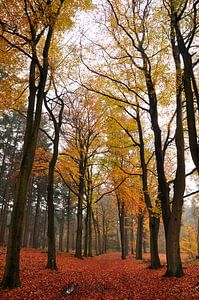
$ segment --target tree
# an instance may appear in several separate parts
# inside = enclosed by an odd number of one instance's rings
[[[17,2],[7,1],[1,1],[1,29],[0,36],[10,47],[15,49],[26,57],[30,62],[28,88],[29,92],[27,110],[26,128],[24,138],[23,155],[17,182],[15,196],[16,194],[13,210],[10,229],[5,271],[3,279],[1,284],[2,288],[14,288],[20,286],[19,269],[19,260],[23,218],[26,200],[27,188],[32,168],[36,146],[41,117],[42,107],[47,79],[49,66],[49,54],[51,43],[53,38],[53,34],[58,28],[59,22],[59,16],[63,16],[64,11],[68,10],[67,17],[64,22],[65,28],[71,27],[71,19],[78,4],[73,1],[70,6],[67,6],[67,1],[62,0],[53,2],[49,0],[45,1],[32,3],[28,0],[17,0]]]
[[[109,99],[114,99],[119,102],[128,104],[132,107],[138,107],[136,101],[131,101],[137,97],[140,101],[139,106],[143,111],[148,112],[154,137],[154,148],[158,180],[158,194],[161,204],[167,247],[167,261],[174,259],[174,263],[168,265],[167,276],[179,276],[183,275],[179,252],[179,241],[180,223],[182,211],[184,189],[185,187],[185,166],[184,157],[182,123],[181,101],[179,97],[181,91],[178,80],[176,78],[176,103],[177,111],[176,132],[175,136],[177,160],[176,165],[176,175],[174,179],[174,196],[172,200],[172,209],[170,205],[170,190],[166,175],[165,160],[167,147],[174,140],[170,138],[170,124],[173,121],[168,121],[168,134],[165,138],[161,128],[159,117],[159,111],[161,94],[158,89],[158,83],[163,83],[157,79],[163,73],[159,73],[160,61],[163,63],[163,55],[168,47],[168,43],[161,30],[158,30],[156,7],[155,10],[152,1],[145,1],[127,2],[120,1],[114,2],[107,0],[108,6],[106,8],[110,13],[108,21],[105,26],[111,36],[116,48],[113,53],[109,51],[108,47],[97,44],[104,58],[105,67],[102,63],[100,68],[95,68],[82,58],[82,60],[87,69],[93,73],[96,77],[100,76],[105,82],[104,86],[85,84],[90,90],[95,91]],[[129,75],[136,74],[140,74],[142,84],[137,84],[132,81]],[[117,68],[119,61],[123,62],[122,66],[125,71],[124,76]],[[169,93],[170,103],[173,103],[173,92],[169,89],[165,91]],[[171,226],[175,226],[175,234],[171,234]],[[109,66],[112,61],[116,62],[112,68]],[[168,70],[168,63],[163,66]],[[162,43],[154,43],[159,39]],[[161,13],[161,6],[157,11]],[[176,248],[171,250],[173,244]],[[148,99],[144,96],[147,94]]]
[[[101,121],[103,113],[99,109],[100,104],[97,103],[95,96],[82,89],[78,89],[75,93],[68,94],[67,97],[66,107],[64,117],[63,137],[67,143],[61,156],[65,157],[65,161],[60,159],[61,165],[58,166],[60,174],[69,188],[77,197],[77,223],[76,246],[76,251],[75,256],[82,259],[82,241],[83,219],[83,204],[85,201],[87,192],[88,209],[91,209],[91,199],[89,193],[91,192],[89,184],[89,178],[86,176],[89,174],[92,163],[92,159],[98,154],[100,148],[99,141],[103,125]],[[89,214],[91,223],[92,209]]]
[[[54,129],[54,137],[52,138],[48,135],[53,144],[53,151],[51,159],[49,164],[48,175],[47,197],[48,213],[48,256],[47,268],[53,269],[57,269],[56,260],[56,248],[54,228],[54,205],[53,201],[54,187],[54,173],[58,155],[59,139],[62,122],[64,107],[64,102],[62,97],[58,94],[57,89],[54,84],[55,93],[56,97],[55,99],[47,98],[47,95],[44,95],[44,103],[50,117],[53,123]],[[55,113],[51,107],[55,106],[58,116],[56,116],[56,111]]]
[[[184,66],[183,73],[183,83],[186,102],[187,119],[190,150],[192,158],[198,173],[199,173],[199,145],[197,135],[196,115],[195,111],[199,111],[199,93],[195,76],[194,72],[194,68],[198,63],[197,56],[195,62],[193,62],[194,58],[194,51],[190,48],[194,47],[193,43],[198,32],[198,26],[197,22],[199,1],[189,1],[189,0],[177,2],[172,0],[169,1],[165,0],[164,4],[169,16],[172,28],[172,35],[175,36],[176,43],[176,47],[182,56]],[[195,99],[196,101],[196,106],[195,103]]]

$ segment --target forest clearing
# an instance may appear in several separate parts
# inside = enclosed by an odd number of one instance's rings
[[[135,262],[135,257],[131,256],[125,260],[120,260],[120,253],[109,253],[99,257],[87,258],[79,260],[65,253],[58,253],[57,260],[60,271],[51,271],[45,268],[46,253],[37,250],[29,249],[23,249],[22,254],[21,275],[23,283],[22,287],[12,290],[6,290],[0,293],[0,299],[5,300],[65,300],[69,299],[84,300],[107,300],[112,299],[119,300],[135,300],[139,299],[146,300],[178,300],[182,299],[190,300],[199,299],[199,288],[197,284],[199,269],[199,261],[185,264],[185,276],[182,278],[170,278],[162,277],[165,271],[165,265],[162,269],[156,270],[152,270],[148,269],[149,263],[145,255],[146,261]],[[2,273],[2,259],[5,255],[5,251],[1,250],[0,263]],[[165,262],[165,255],[161,255],[162,262]],[[73,292],[68,289],[71,287],[74,288]]]

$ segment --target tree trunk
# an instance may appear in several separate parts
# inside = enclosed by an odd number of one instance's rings
[[[192,56],[189,52],[189,49],[187,48],[178,23],[180,21],[176,19],[176,13],[174,8],[172,6],[172,13],[171,17],[172,25],[175,29],[179,51],[182,56],[184,64],[184,69],[183,80],[185,96],[186,100],[187,120],[188,127],[189,143],[192,158],[199,175],[199,146],[197,134],[196,123],[195,111],[194,102],[194,95],[197,101],[198,108],[199,110],[199,95],[193,70]]]
[[[63,249],[63,239],[64,229],[65,217],[65,213],[64,202],[63,200],[63,205],[61,213],[61,217],[59,229],[59,251],[61,251],[62,253]]]
[[[14,204],[11,219],[11,223],[9,232],[7,252],[5,269],[3,279],[1,283],[1,288],[15,288],[20,286],[21,284],[19,273],[20,254],[20,250],[23,227],[24,212],[26,201],[28,183],[31,174],[36,147],[41,117],[42,107],[44,95],[44,91],[46,83],[48,70],[48,54],[53,33],[53,29],[50,25],[46,37],[45,45],[43,49],[43,67],[40,68],[40,79],[36,73],[36,64],[37,60],[35,48],[36,48],[36,43],[32,47],[32,53],[33,57],[31,61],[29,76],[29,99],[27,112],[26,127],[24,139],[23,153],[21,165],[16,187]],[[35,83],[39,80],[37,87]]]
[[[28,246],[29,248],[30,236],[30,225],[31,221],[32,203],[32,188],[33,180],[32,177],[29,183],[28,201],[27,204],[25,215],[24,229],[22,245],[27,248]]]
[[[92,208],[90,203],[89,202],[88,211],[88,256],[91,257],[92,257]]]
[[[62,124],[62,118],[64,107],[64,103],[62,99],[57,95],[57,91],[55,86],[54,86],[56,97],[56,105],[59,105],[59,111],[57,119],[56,118],[53,112],[52,108],[48,103],[46,96],[46,94],[44,98],[44,103],[53,123],[54,129],[54,138],[52,139],[53,145],[53,151],[51,160],[49,164],[48,175],[47,196],[48,218],[48,229],[47,233],[48,239],[48,259],[47,263],[46,268],[57,270],[56,257],[56,242],[55,237],[54,214],[54,173],[57,160],[58,156],[59,138],[60,131]]]
[[[76,244],[75,257],[82,259],[82,238],[83,222],[83,218],[82,214],[83,208],[83,199],[85,187],[85,175],[87,164],[87,159],[85,156],[84,146],[83,146],[81,142],[80,143],[80,152],[79,171],[80,176],[79,178],[78,197],[77,217],[77,225],[76,240]]]
[[[197,225],[197,256],[199,259],[199,218],[198,216]]]
[[[6,185],[4,189],[3,197],[3,201],[1,209],[0,222],[0,244],[2,247],[5,243],[5,232],[7,224],[7,215],[8,211],[9,197],[9,182],[10,184],[9,178],[6,183]]]
[[[144,198],[146,205],[149,217],[150,239],[150,253],[151,263],[150,268],[155,269],[157,269],[161,267],[161,265],[158,252],[158,242],[159,220],[159,214],[155,217],[152,216],[152,210],[153,210],[150,196],[148,190],[148,175],[147,166],[145,160],[145,148],[143,134],[141,122],[140,118],[139,107],[137,110],[137,119],[136,117],[138,128],[139,138],[140,156],[142,171],[142,183],[144,194]]]
[[[82,227],[83,229],[82,222],[82,197],[81,200],[79,196],[78,202],[78,206],[77,219],[77,223],[76,240],[76,246],[75,257],[80,258],[81,260],[82,256]]]
[[[47,225],[47,206],[46,204],[46,208],[44,212],[44,217],[43,228],[42,243],[42,248],[45,249],[46,247],[46,243],[47,245],[46,240],[46,235],[47,227],[46,229]]]
[[[38,248],[39,241],[38,238],[39,222],[40,207],[41,197],[40,182],[38,185],[37,200],[35,214],[34,222],[33,235],[32,247],[34,248]]]
[[[70,245],[70,217],[71,213],[70,208],[70,191],[69,189],[69,193],[67,197],[67,233],[66,248],[66,252],[69,253]]]
[[[129,241],[128,232],[128,218],[125,212],[124,223],[124,245],[125,257],[128,256],[129,248],[129,244],[128,246]]]
[[[93,211],[92,212],[92,216],[94,229],[95,237],[95,248],[96,256],[98,256],[100,254],[98,242],[98,237],[97,226]]]
[[[124,201],[121,201],[117,196],[118,209],[119,223],[120,233],[121,249],[121,258],[124,259],[126,258],[125,243],[125,208]]]
[[[172,209],[169,221],[168,232],[166,244],[167,256],[167,270],[165,276],[175,276],[180,277],[184,275],[181,261],[180,252],[180,237],[181,221],[183,202],[183,197],[185,189],[185,169],[184,146],[184,135],[183,131],[182,108],[182,72],[180,58],[180,53],[178,48],[175,44],[175,40],[173,24],[171,22],[171,30],[172,36],[171,41],[173,53],[174,60],[176,69],[176,105],[177,109],[176,120],[176,126],[175,139],[177,154],[177,167],[176,174],[174,182],[174,194],[172,204]]]
[[[48,216],[48,227],[47,231],[48,243],[48,259],[47,263],[46,268],[53,269],[57,270],[56,257],[56,247],[55,236],[54,217],[54,208],[53,197],[54,187],[53,189],[54,181],[54,169],[55,163],[51,161],[49,167],[48,179],[47,196]]]
[[[87,205],[87,210],[85,220],[85,224],[84,229],[85,227],[84,234],[84,257],[87,257],[88,255],[88,202]]]
[[[137,225],[137,231],[136,248],[136,260],[142,260],[142,247],[143,231],[143,218],[144,218],[142,214],[140,213],[139,212],[137,219],[138,224]]]
[[[134,252],[134,239],[135,241],[134,236],[134,221],[133,223],[134,219],[132,216],[131,223],[131,233],[130,237],[131,241],[131,253],[133,256]]]
[[[149,220],[150,238],[150,249],[151,263],[150,268],[153,269],[157,269],[161,267],[161,266],[158,249],[158,236],[160,219],[159,217],[153,216],[150,215]]]

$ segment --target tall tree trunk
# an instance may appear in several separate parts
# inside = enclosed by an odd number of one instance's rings
[[[94,229],[95,237],[95,248],[96,256],[98,256],[100,254],[98,242],[98,237],[97,226],[96,221],[94,216],[94,212],[92,210],[92,217]]]
[[[197,258],[199,258],[199,218],[198,216],[197,223]]]
[[[158,236],[160,219],[159,216],[157,217],[150,214],[149,219],[150,240],[150,249],[151,263],[150,268],[155,269],[157,269],[161,267],[161,266],[158,249]]]
[[[40,183],[38,183],[37,199],[35,212],[34,225],[33,232],[33,236],[32,247],[34,248],[38,248],[39,241],[38,238],[39,222],[40,209],[41,197],[41,190]]]
[[[62,98],[58,96],[55,84],[54,86],[56,97],[56,102],[57,108],[59,105],[59,110],[58,117],[56,118],[50,105],[49,106],[49,102],[50,100],[53,102],[50,98],[48,102],[47,100],[46,93],[44,99],[44,102],[45,106],[50,116],[53,123],[54,129],[54,138],[52,139],[53,145],[53,151],[51,160],[49,164],[48,175],[47,195],[48,217],[48,228],[47,232],[48,240],[48,259],[47,263],[46,268],[53,269],[57,270],[56,257],[56,242],[55,237],[54,214],[54,173],[57,160],[58,156],[59,138],[60,131],[62,124],[62,118],[64,107],[64,103]]]
[[[63,201],[63,206],[61,212],[61,217],[59,229],[59,251],[61,251],[62,253],[63,249],[63,240],[64,230],[65,218],[65,214],[64,199]]]
[[[88,255],[88,201],[87,203],[87,208],[85,220],[84,233],[84,256],[87,257]]]
[[[180,252],[180,235],[181,221],[183,202],[183,197],[185,189],[185,169],[184,146],[183,121],[182,120],[182,73],[180,59],[180,53],[178,48],[175,44],[175,40],[174,31],[171,22],[171,30],[172,36],[171,40],[174,60],[176,69],[176,105],[177,107],[176,124],[175,140],[177,152],[177,165],[176,176],[174,182],[174,194],[172,204],[172,209],[169,222],[167,240],[167,269],[166,276],[175,276],[180,277],[184,274],[181,261]]]
[[[187,118],[188,130],[189,142],[191,154],[194,163],[199,175],[199,146],[196,126],[196,122],[194,102],[194,95],[197,101],[198,111],[199,109],[199,94],[193,70],[192,54],[190,54],[180,29],[179,20],[176,12],[172,4],[171,9],[171,22],[174,30],[175,27],[176,36],[177,38],[178,50],[182,56],[184,65],[184,69],[183,80],[186,103]]]
[[[137,230],[136,247],[136,260],[142,260],[142,248],[143,232],[143,218],[144,218],[142,213],[139,213],[137,219]]]
[[[32,203],[32,191],[33,179],[32,177],[29,183],[28,201],[27,204],[25,215],[24,230],[23,237],[22,246],[27,248],[28,246],[29,248],[30,236],[30,225],[31,221]]]
[[[84,187],[84,178],[82,174],[80,177],[79,190],[78,203],[77,220],[77,224],[76,241],[76,246],[75,257],[82,259],[82,231],[83,227],[82,220],[83,219],[82,214],[83,201]]]
[[[46,247],[46,243],[47,245],[46,240],[46,235],[47,227],[46,229],[47,225],[47,204],[44,212],[44,218],[43,227],[42,242],[42,248],[45,249]]]
[[[125,247],[125,208],[124,201],[121,201],[118,196],[117,199],[118,209],[119,223],[120,233],[121,249],[121,258],[124,259],[126,258]]]
[[[69,189],[69,193],[67,197],[67,232],[66,247],[66,252],[69,253],[70,245],[70,219],[71,215],[70,202],[70,191]]]
[[[148,176],[147,165],[145,159],[145,148],[143,134],[141,122],[140,118],[139,107],[137,110],[137,119],[136,117],[138,127],[139,139],[140,156],[142,171],[142,183],[144,194],[144,198],[146,205],[149,217],[150,239],[150,253],[151,263],[150,268],[155,269],[157,269],[161,267],[158,250],[158,241],[159,221],[159,216],[158,214],[155,218],[152,213],[153,209],[148,189]]]
[[[88,256],[91,257],[92,257],[92,208],[91,203],[89,203],[88,210]]]
[[[1,288],[15,288],[21,285],[19,272],[21,239],[22,237],[24,212],[26,201],[28,183],[31,174],[36,147],[41,117],[42,107],[44,95],[44,91],[46,83],[48,70],[48,56],[53,30],[54,29],[50,26],[47,33],[45,44],[43,50],[43,67],[39,68],[40,76],[38,80],[38,76],[36,73],[36,63],[38,58],[36,56],[36,45],[34,40],[32,47],[32,53],[33,57],[31,61],[29,76],[29,97],[27,113],[26,125],[23,150],[23,155],[18,178],[16,186],[15,197],[9,233],[7,250],[6,263],[3,279],[1,283]],[[39,81],[36,87],[36,83],[39,80]]]
[[[46,268],[53,269],[57,270],[56,257],[56,247],[55,236],[54,217],[54,208],[53,197],[54,187],[53,189],[54,181],[54,171],[55,163],[52,159],[49,165],[48,181],[47,192],[47,196],[48,216],[48,227],[47,231],[48,241],[48,259],[47,263]]]
[[[128,241],[129,243],[128,230],[128,219],[125,211],[124,220],[124,249],[125,257],[128,256],[129,248]]]
[[[98,215],[98,209],[96,209],[96,225],[98,236],[98,244],[99,254],[102,254],[102,243],[101,234],[99,222]]]
[[[134,239],[135,241],[134,234],[134,219],[132,215],[131,224],[131,233],[130,237],[131,241],[131,253],[133,256],[134,252]]]
[[[5,233],[7,222],[8,205],[9,203],[9,188],[10,180],[8,179],[6,183],[6,185],[4,189],[3,197],[3,201],[1,209],[0,222],[0,244],[1,246],[5,244]]]

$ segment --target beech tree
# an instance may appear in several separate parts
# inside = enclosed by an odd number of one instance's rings
[[[42,107],[47,79],[49,64],[49,53],[54,31],[58,29],[65,29],[71,27],[72,23],[71,19],[77,6],[85,7],[85,2],[80,3],[73,0],[69,7],[67,1],[61,0],[32,2],[28,0],[17,0],[17,2],[7,1],[1,1],[0,7],[1,9],[1,22],[0,20],[1,29],[0,36],[6,43],[10,47],[15,49],[30,61],[29,73],[27,115],[26,128],[24,138],[23,155],[16,188],[16,198],[14,204],[10,229],[5,272],[1,285],[3,289],[7,287],[13,288],[20,286],[19,269],[19,258],[23,219],[28,183],[30,177],[36,146],[41,117]],[[58,22],[63,15],[62,21]]]
[[[160,92],[157,87],[159,81],[166,86],[169,83],[161,81],[164,77],[162,75],[168,67],[168,63],[164,66],[164,70],[160,68],[159,59],[163,63],[163,57],[168,46],[168,41],[158,28],[157,19],[157,11],[161,13],[161,7],[155,10],[153,4],[150,0],[143,3],[142,1],[133,2],[127,1],[124,3],[121,1],[114,2],[107,0],[108,7],[104,6],[108,10],[110,9],[109,21],[104,26],[115,44],[114,52],[110,52],[108,46],[102,46],[97,42],[97,47],[104,60],[105,68],[102,62],[99,68],[95,68],[82,56],[82,61],[86,68],[98,77],[103,78],[105,85],[101,86],[89,83],[84,85],[89,89],[97,92],[107,98],[116,100],[117,102],[126,103],[133,107],[138,107],[136,101],[132,101],[131,97],[140,99],[139,108],[148,113],[150,117],[151,126],[154,138],[154,147],[158,180],[158,196],[160,200],[165,231],[167,260],[173,263],[168,263],[168,269],[165,275],[172,276],[182,276],[183,272],[179,252],[179,238],[185,180],[184,141],[183,136],[181,100],[181,88],[179,84],[179,78],[176,78],[176,105],[177,113],[175,137],[177,158],[176,167],[176,175],[172,182],[174,183],[174,195],[172,199],[172,208],[170,205],[169,185],[166,175],[165,161],[167,148],[173,139],[170,136],[170,124],[173,118],[168,123],[168,134],[163,134],[161,128],[159,114],[159,108],[161,104],[162,97]],[[139,84],[132,81],[129,75],[139,73],[142,80]],[[119,61],[125,73],[123,75],[118,68]],[[170,103],[173,103],[173,91],[169,95],[170,99]],[[109,66],[112,61],[116,62],[112,68]],[[175,234],[172,234],[171,227],[175,228]],[[155,44],[156,39],[162,42]],[[169,93],[170,89],[164,91]]]
[[[199,1],[189,1],[189,0],[177,2],[173,0],[168,1],[164,0],[163,2],[169,16],[171,24],[172,35],[172,39],[175,40],[175,47],[176,51],[182,56],[183,64],[183,78],[182,82],[184,89],[186,104],[187,119],[189,142],[190,150],[192,158],[198,173],[199,173],[199,147],[197,129],[197,116],[199,109],[199,93],[195,74],[194,70],[198,63],[197,50],[194,44],[197,37],[196,36],[198,33],[198,17]]]
[[[58,166],[59,172],[71,191],[77,196],[77,223],[76,246],[75,257],[82,258],[82,241],[83,219],[83,204],[86,198],[84,197],[87,195],[88,205],[88,209],[90,209],[89,216],[91,222],[92,211],[91,208],[91,195],[88,195],[91,191],[90,181],[88,177],[91,174],[89,169],[92,165],[92,160],[99,152],[100,146],[99,142],[103,124],[101,122],[103,113],[97,108],[101,105],[97,103],[94,95],[90,94],[85,91],[80,89],[73,94],[68,94],[65,102],[66,106],[64,116],[63,138],[66,144],[64,151],[62,151],[60,162]]]
[[[54,228],[54,205],[53,201],[54,187],[54,176],[55,168],[58,156],[58,152],[60,132],[62,124],[63,113],[64,109],[64,103],[63,96],[59,96],[55,83],[54,85],[55,95],[55,99],[50,98],[46,95],[44,95],[44,103],[54,127],[54,135],[52,138],[48,135],[53,145],[53,151],[51,159],[49,163],[48,174],[47,198],[48,212],[48,256],[47,268],[53,269],[57,269],[56,260],[56,248]]]

